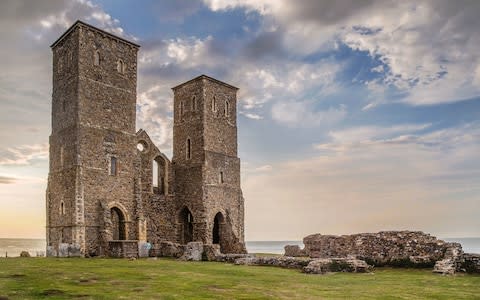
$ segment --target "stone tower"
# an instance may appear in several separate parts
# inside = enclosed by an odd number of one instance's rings
[[[173,88],[174,100],[173,155],[172,161],[175,175],[175,199],[177,207],[177,238],[180,243],[186,243],[190,241],[201,241],[208,244],[220,244],[223,253],[238,253],[245,252],[244,239],[244,202],[240,185],[240,160],[237,155],[236,93],[238,89],[230,85],[207,76],[202,75]]]
[[[136,114],[137,52],[140,46],[77,20],[52,46],[53,57],[52,132],[50,138],[50,162],[47,195],[47,248],[50,255],[95,255],[104,254],[109,240],[138,240],[142,235],[135,209],[134,184],[135,179],[134,158],[136,154],[135,118]]]

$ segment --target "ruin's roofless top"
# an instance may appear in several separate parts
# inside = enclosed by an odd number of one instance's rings
[[[121,41],[131,45],[135,47],[140,48],[140,45],[134,43],[130,41],[113,34],[79,20],[77,20],[74,24],[63,33],[50,47],[53,48],[61,41],[67,36],[77,27],[81,25],[88,27],[91,29],[95,30],[102,34],[107,35],[113,38]]]

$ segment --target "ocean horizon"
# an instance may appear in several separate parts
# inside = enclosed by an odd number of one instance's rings
[[[28,251],[31,256],[45,255],[46,245],[46,239],[10,238],[0,238],[0,257],[18,257],[22,251]],[[304,246],[302,241],[288,240],[283,241],[246,241],[246,246],[249,253],[261,253],[284,254],[284,245],[298,245],[302,248]],[[464,238],[439,238],[449,242],[460,242],[465,253],[480,253],[480,237],[466,237]]]

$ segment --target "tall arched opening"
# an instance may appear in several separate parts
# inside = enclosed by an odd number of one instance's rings
[[[219,211],[215,216],[214,218],[212,236],[212,243],[215,244],[219,244],[222,251],[224,249],[226,237],[225,236],[225,220],[223,214]]]
[[[112,232],[112,239],[115,240],[126,240],[126,230],[125,217],[123,213],[120,209],[116,207],[112,207],[110,211],[111,212]]]
[[[152,165],[152,181],[153,189],[154,193],[161,194],[167,194],[167,163],[165,159],[161,156],[158,156],[153,160]]]
[[[182,244],[186,244],[189,242],[193,241],[193,216],[188,208],[184,207],[181,211],[179,216],[181,231],[180,239]]]

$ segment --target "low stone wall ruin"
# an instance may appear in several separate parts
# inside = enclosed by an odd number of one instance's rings
[[[446,242],[428,234],[418,231],[384,231],[376,233],[366,233],[338,236],[317,234],[309,235],[303,239],[304,249],[294,245],[285,246],[285,255],[294,257],[305,256],[312,258],[354,258],[363,260],[370,265],[377,266],[410,267],[434,267],[434,272],[445,274],[453,274],[457,272],[472,272],[480,273],[480,255],[463,253],[461,244]]]
[[[428,234],[417,231],[388,231],[376,233],[367,233],[337,236],[316,234],[305,237],[304,240],[305,247],[304,251],[312,258],[321,258],[344,257],[354,256],[365,260],[369,263],[376,266],[383,266],[387,265],[394,266],[417,266],[433,267],[435,262],[443,258],[446,251],[450,244]]]
[[[138,251],[139,253],[138,245],[138,241],[134,240],[117,240],[113,241],[109,241],[108,246],[108,256],[118,258],[129,258],[134,257],[134,258],[138,257]]]
[[[463,259],[462,268],[468,273],[480,273],[480,254],[471,254],[468,253],[464,254]]]

